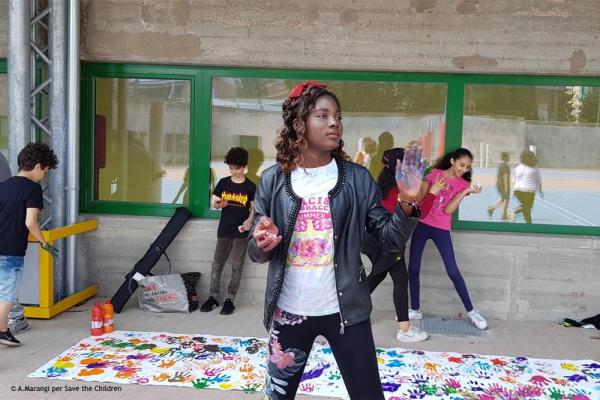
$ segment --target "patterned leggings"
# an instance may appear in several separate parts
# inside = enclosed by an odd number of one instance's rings
[[[351,399],[384,399],[379,374],[370,320],[346,327],[344,334],[340,334],[340,314],[314,317],[308,317],[288,313],[277,308],[275,312],[268,345],[267,358],[266,395],[268,399],[291,399],[295,398],[314,341],[318,335],[324,336],[328,341]],[[311,374],[323,373],[315,369],[306,373]]]

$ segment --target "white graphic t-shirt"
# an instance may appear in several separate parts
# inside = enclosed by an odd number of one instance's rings
[[[277,304],[280,309],[294,314],[308,316],[319,316],[333,314],[339,312],[339,304],[337,299],[334,266],[334,237],[328,193],[336,185],[338,174],[336,161],[332,160],[328,165],[322,167],[307,169],[298,168],[291,173],[292,188],[297,195],[302,198],[302,205],[294,229],[287,258],[288,268],[284,279],[282,291]]]

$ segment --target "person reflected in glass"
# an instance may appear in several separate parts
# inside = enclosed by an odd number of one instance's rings
[[[182,183],[175,197],[172,202],[172,204],[177,204],[179,199],[179,197],[183,195],[182,200],[182,204],[189,204],[189,168],[190,167],[186,168]]]
[[[394,148],[394,138],[390,132],[384,131],[378,136],[377,149],[376,153],[373,155],[369,170],[372,176],[376,179],[379,175],[383,169],[383,164],[381,161],[383,157],[383,153],[387,150]]]
[[[262,150],[257,148],[248,149],[249,156],[247,168],[247,172],[246,177],[256,185],[258,185],[260,177],[259,178],[258,172],[264,162],[264,154]]]
[[[127,164],[127,195],[126,200],[133,202],[160,202],[161,194],[161,185],[162,179],[168,172],[159,165],[146,146],[139,132],[130,132],[128,138],[128,156],[129,160]]]
[[[377,149],[377,143],[370,137],[359,138],[358,150],[353,159],[354,162],[363,166],[368,169],[371,164],[373,155]]]
[[[481,185],[471,184],[472,165],[473,157],[471,152],[464,148],[459,148],[447,154],[435,164],[433,168],[422,184],[419,198],[423,198],[433,184],[441,178],[446,184],[444,188],[438,192],[434,202],[428,214],[422,216],[411,238],[409,266],[409,280],[411,308],[408,315],[411,320],[422,319],[422,313],[420,309],[420,273],[422,256],[426,242],[431,239],[436,246],[442,258],[447,274],[451,280],[473,324],[479,329],[487,329],[488,323],[481,314],[473,307],[466,284],[457,264],[451,236],[451,216],[458,208],[463,199],[468,195],[481,192]]]
[[[501,158],[502,162],[497,166],[496,185],[496,189],[500,196],[495,203],[489,206],[487,211],[490,219],[491,219],[496,208],[502,207],[502,213],[501,220],[508,220],[508,209],[510,194],[510,179],[511,171],[508,163],[510,160],[509,152],[501,152]]]
[[[533,208],[536,190],[543,199],[542,181],[541,174],[539,170],[536,166],[538,162],[537,156],[531,150],[522,150],[520,157],[520,164],[514,169],[513,186],[513,191],[514,195],[520,203],[520,206],[513,210],[508,216],[512,222],[516,222],[516,214],[522,213],[526,223],[531,225],[532,221],[532,217],[531,213]]]

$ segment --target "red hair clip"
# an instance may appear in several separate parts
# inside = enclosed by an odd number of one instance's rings
[[[299,84],[290,91],[288,95],[288,98],[293,99],[300,97],[306,88],[313,87],[313,86],[321,88],[327,88],[327,85],[324,84],[316,81],[307,81],[300,84]]]

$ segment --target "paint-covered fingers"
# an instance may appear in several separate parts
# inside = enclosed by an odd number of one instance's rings
[[[277,226],[273,223],[271,219],[267,217],[261,217],[255,228],[253,235],[259,248],[264,251],[270,251],[276,247],[281,241],[283,237],[279,233]]]

